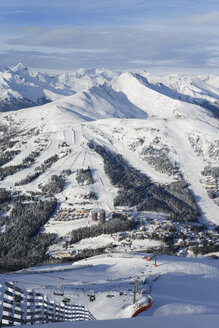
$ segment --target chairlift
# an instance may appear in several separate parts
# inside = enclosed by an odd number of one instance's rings
[[[90,302],[92,302],[96,300],[96,296],[94,295],[90,295],[89,298]]]
[[[64,297],[62,301],[64,304],[69,303],[70,302],[70,298],[66,297]]]
[[[63,296],[64,294],[64,287],[62,286],[56,286],[56,288],[55,288],[53,293],[54,295]]]
[[[96,298],[95,294],[93,290],[89,290],[87,293],[87,295],[89,298],[90,302],[92,302],[96,300]]]
[[[95,294],[94,292],[95,291],[90,289],[87,293],[87,295],[88,297]]]

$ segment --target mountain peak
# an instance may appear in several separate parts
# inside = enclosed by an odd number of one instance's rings
[[[22,63],[19,63],[11,69],[13,72],[17,72],[27,70],[27,66],[26,68]]]

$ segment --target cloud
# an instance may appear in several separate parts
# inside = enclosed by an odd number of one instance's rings
[[[81,67],[89,68],[98,67],[104,67],[114,69],[120,69],[156,67],[168,70],[177,67],[188,69],[196,68],[201,70],[209,68],[219,69],[217,56],[219,52],[218,31],[215,26],[219,21],[219,12],[215,9],[218,0],[199,0],[107,0],[82,0],[78,1],[66,0],[1,0],[0,5],[0,63],[4,65],[10,65],[20,61],[26,65],[32,67],[69,70]],[[206,6],[211,13],[205,14],[200,14],[206,11]]]
[[[179,20],[183,16],[187,17],[191,13],[197,13],[190,18],[197,24],[204,22],[216,21],[218,11],[216,11],[218,0],[135,0],[82,0],[78,1],[66,0],[0,0],[0,24],[6,24],[14,26],[37,26],[52,27],[69,26],[73,27],[82,26],[125,26],[142,25],[148,23],[160,26],[161,21],[167,19],[175,17]],[[210,14],[200,14],[209,10]]]
[[[195,24],[201,25],[204,24],[212,24],[216,23],[219,24],[219,11],[215,12],[213,12],[202,15],[194,15],[190,17],[190,21]]]
[[[210,68],[219,69],[218,61],[215,59],[219,49],[219,44],[217,41],[217,32],[213,31],[210,35],[209,31],[200,33],[196,31],[183,31],[183,33],[173,29],[172,31],[156,31],[141,27],[110,27],[102,29],[98,28],[94,29],[90,28],[50,29],[35,27],[37,28],[24,28],[22,37],[11,38],[7,42],[8,52],[6,49],[0,56],[0,62],[4,62],[9,63],[10,61],[14,64],[19,61],[23,62],[26,66],[53,69],[58,68],[62,70],[72,70],[81,67],[87,68],[102,67],[119,70],[158,68],[168,71],[177,67],[187,70]]]
[[[111,28],[99,29],[85,28],[57,29],[51,30],[43,28],[29,28],[24,30],[25,34],[23,37],[10,38],[6,43],[12,46],[17,46],[35,49],[42,47],[56,51],[62,50],[78,52],[96,52],[105,52],[107,51],[119,54],[134,55],[138,57],[146,56],[147,57],[168,57],[173,54],[188,53],[196,52],[201,49],[205,49],[213,44],[217,47],[217,32],[214,31],[209,34],[209,31],[200,33],[195,31],[181,31],[177,30],[167,31],[153,30],[141,27],[109,27]]]
[[[201,7],[200,12],[203,12],[203,8],[207,6],[213,13],[215,6],[214,0],[208,0],[206,6],[206,0],[119,0],[81,0],[79,1],[65,0],[0,0],[0,24],[8,24],[14,26],[32,26],[36,25],[45,27],[74,26],[120,26],[141,25],[147,22],[152,23],[156,21],[156,25],[160,25],[161,18],[165,20],[171,17],[187,16],[192,12],[199,12],[198,8]]]
[[[215,57],[213,57],[208,59],[208,66],[211,67],[216,68],[214,67],[219,67],[219,56]]]
[[[35,48],[43,46],[49,48],[60,49],[95,49],[95,48],[112,50],[121,52],[129,50],[130,51],[136,51],[147,50],[147,53],[154,55],[161,49],[165,50],[179,48],[193,47],[194,43],[201,43],[205,44],[206,40],[201,41],[205,35],[198,35],[190,32],[178,33],[178,31],[157,31],[141,27],[111,27],[113,28],[97,29],[88,28],[58,29],[50,30],[43,28],[35,28],[25,29],[24,31],[26,35],[22,37],[11,38],[5,42],[9,45],[15,45]],[[205,36],[209,38],[209,34]]]
[[[78,1],[66,0],[39,0],[35,1],[27,0],[0,0],[0,24],[9,24],[15,26],[31,26],[35,25],[48,27],[49,26],[100,26],[109,25],[107,26],[117,25],[132,24],[145,16],[151,6],[151,1],[147,0],[132,0],[127,2],[127,0],[82,0]]]

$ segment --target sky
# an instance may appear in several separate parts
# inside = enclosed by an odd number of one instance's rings
[[[26,66],[40,71],[72,71],[82,67],[87,69],[94,68],[104,68],[114,70],[130,70],[134,71],[145,70],[149,72],[158,74],[175,73],[198,74],[219,74],[219,0],[0,0],[0,67],[15,66],[19,61]]]

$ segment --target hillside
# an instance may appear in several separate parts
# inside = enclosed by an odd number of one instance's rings
[[[181,77],[177,76],[154,77],[146,73],[112,72],[105,70],[83,70],[54,76],[44,73],[34,73],[20,64],[13,68],[1,70],[0,77],[1,119],[0,133],[1,149],[0,177],[1,181],[1,240],[2,246],[1,257],[17,259],[21,256],[28,259],[22,265],[36,264],[49,257],[45,256],[46,248],[55,241],[59,243],[48,251],[56,257],[65,246],[65,256],[83,257],[88,250],[101,252],[110,245],[124,250],[122,244],[117,242],[118,230],[111,241],[101,241],[98,251],[94,241],[78,247],[72,245],[70,232],[76,229],[93,226],[90,216],[92,210],[105,210],[108,222],[113,212],[117,211],[140,224],[144,226],[143,241],[137,246],[133,244],[133,250],[148,249],[156,240],[159,251],[167,246],[166,252],[173,254],[200,254],[219,251],[217,239],[218,230],[219,198],[218,182],[219,170],[219,127],[217,106],[219,91],[218,78],[214,76]],[[25,245],[32,245],[27,256],[25,247],[15,248],[13,242],[13,228],[33,215],[37,221],[34,227],[28,221],[20,234],[27,237]],[[190,241],[186,244],[183,233],[192,229],[197,231],[191,232]],[[46,238],[47,234],[36,234],[40,231],[56,234]],[[167,233],[161,231],[168,222],[169,226]],[[37,251],[37,242],[41,245],[42,254]],[[15,268],[19,268],[19,259],[14,262]],[[9,269],[14,265],[7,263]],[[78,214],[84,210],[84,216]],[[42,211],[40,218],[37,211]],[[2,266],[7,267],[3,260]],[[57,240],[55,236],[63,238]]]
[[[31,107],[35,105],[41,105],[48,102],[61,99],[63,97],[72,95],[87,88],[91,87],[97,84],[101,84],[108,80],[110,81],[115,76],[112,72],[105,70],[91,70],[87,71],[82,69],[71,73],[65,73],[58,75],[46,74],[38,72],[33,72],[23,65],[20,63],[12,68],[5,68],[0,70],[0,112],[22,109],[22,108]]]
[[[130,323],[137,325],[140,319],[149,324],[154,323],[155,327],[162,323],[164,327],[168,327],[168,321],[174,327],[181,327],[179,323],[183,317],[183,322],[188,322],[189,328],[193,325],[202,327],[201,322],[208,316],[208,323],[214,322],[214,316],[218,315],[219,304],[218,297],[218,260],[206,258],[185,258],[165,256],[157,256],[157,267],[154,267],[154,257],[149,263],[145,258],[150,254],[140,253],[136,254],[130,253],[114,253],[98,256],[71,264],[36,267],[11,274],[0,275],[0,281],[16,281],[16,286],[20,288],[30,288],[47,296],[49,300],[53,300],[57,303],[61,302],[62,296],[53,294],[61,285],[65,297],[70,298],[72,304],[83,304],[95,317],[97,321],[86,323],[72,323],[70,325],[99,327],[99,320],[121,319],[119,327],[128,327]],[[130,318],[135,310],[133,303],[134,280],[138,278],[140,282],[139,290],[144,292],[136,295],[136,303],[145,303],[149,293],[153,300],[153,306],[136,318]],[[90,302],[88,294],[93,292],[96,301]],[[57,327],[68,325],[58,323]],[[117,320],[110,325],[118,325]]]

